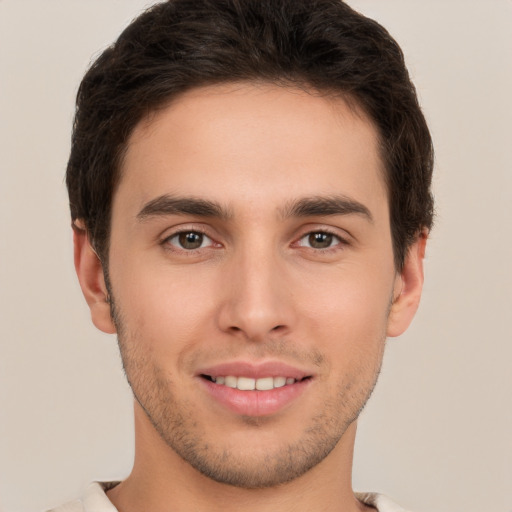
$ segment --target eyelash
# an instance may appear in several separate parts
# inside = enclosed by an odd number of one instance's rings
[[[176,232],[167,237],[162,241],[162,245],[168,249],[166,250],[178,251],[184,254],[189,255],[193,255],[198,251],[203,249],[210,248],[213,246],[220,246],[222,245],[216,242],[208,235],[203,231],[196,228],[194,229],[184,229]],[[197,248],[189,249],[172,244],[171,241],[178,238],[183,235],[199,235],[204,238],[201,241],[201,246]],[[206,239],[210,241],[207,247],[202,247],[202,246]]]
[[[301,237],[294,243],[300,247],[303,247],[309,250],[322,253],[330,253],[339,250],[344,246],[349,245],[349,242],[338,234],[326,228],[321,229],[309,231],[301,236]],[[336,242],[324,248],[317,248],[301,244],[300,242],[313,235],[326,235],[332,238],[332,242]]]
[[[161,243],[167,250],[180,252],[187,255],[194,255],[198,250],[221,247],[223,246],[216,241],[202,230],[196,228],[194,229],[184,229],[176,232],[164,238]],[[294,242],[292,246],[302,247],[306,249],[321,253],[328,253],[339,250],[343,246],[349,245],[349,242],[338,234],[328,229],[324,229],[312,230],[305,233]],[[178,239],[183,235],[200,235],[202,238],[200,247],[190,249],[186,249],[170,242],[174,239]],[[302,241],[314,235],[326,235],[332,238],[332,242],[337,242],[324,248],[317,248],[302,244]],[[205,241],[205,238],[211,242],[205,247],[202,246]]]

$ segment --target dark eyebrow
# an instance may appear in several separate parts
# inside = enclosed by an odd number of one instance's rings
[[[200,198],[190,197],[177,197],[165,194],[146,203],[136,217],[139,221],[143,221],[149,218],[170,215],[190,215],[202,217],[216,217],[224,220],[231,217],[230,212],[218,203]]]
[[[366,217],[368,221],[373,222],[373,217],[370,211],[366,206],[359,202],[350,198],[343,196],[313,196],[300,199],[287,204],[282,210],[283,218],[294,217],[326,216],[335,215],[341,215],[356,214]]]

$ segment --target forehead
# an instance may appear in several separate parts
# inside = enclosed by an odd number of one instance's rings
[[[153,113],[137,125],[130,137],[121,170],[122,176],[114,201],[114,210],[121,197],[129,197],[135,208],[162,194],[184,195],[213,198],[228,202],[261,201],[261,206],[266,206],[264,199],[281,202],[307,195],[349,194],[359,199],[387,201],[383,171],[378,149],[378,135],[373,123],[356,108],[347,104],[343,99],[305,91],[301,89],[264,84],[242,83],[196,88],[182,95],[163,108]]]

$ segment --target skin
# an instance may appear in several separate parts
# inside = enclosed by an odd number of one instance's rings
[[[394,268],[388,201],[375,128],[368,119],[341,100],[272,85],[243,83],[193,89],[139,124],[130,137],[119,186],[114,196],[109,260],[110,294],[115,304],[113,321],[102,267],[83,230],[75,231],[75,265],[95,325],[104,332],[117,332],[124,366],[135,396],[136,454],[132,475],[107,494],[121,512],[149,509],[156,511],[294,510],[351,511],[367,509],[355,498],[351,488],[351,468],[357,416],[371,393],[380,369],[386,337],[400,335],[412,320],[420,299],[423,275],[424,236],[411,246],[401,273]],[[275,413],[260,416],[242,415],[222,407],[206,390],[197,369],[232,361],[259,363],[271,360],[286,363],[311,375],[303,392]],[[176,213],[146,206],[163,195],[214,202],[223,208],[224,216]],[[324,206],[299,215],[295,203],[335,197],[367,211],[327,211]],[[203,236],[199,249],[184,249],[182,231]]]

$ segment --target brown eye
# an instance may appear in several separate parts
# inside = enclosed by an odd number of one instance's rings
[[[344,245],[344,240],[338,236],[334,234],[330,233],[326,231],[318,231],[314,232],[310,232],[305,235],[298,241],[298,245],[304,247],[317,250],[322,250],[334,248],[338,246]]]
[[[187,233],[180,233],[178,237],[180,245],[185,249],[197,249],[202,246],[203,240],[203,236],[201,233],[193,232]]]
[[[189,250],[193,250],[201,248],[207,245],[211,245],[212,240],[201,232],[193,231],[179,233],[173,236],[168,239],[168,243],[180,249]]]
[[[308,245],[315,249],[325,249],[331,247],[334,239],[335,238],[332,234],[323,232],[316,232],[308,234]]]

